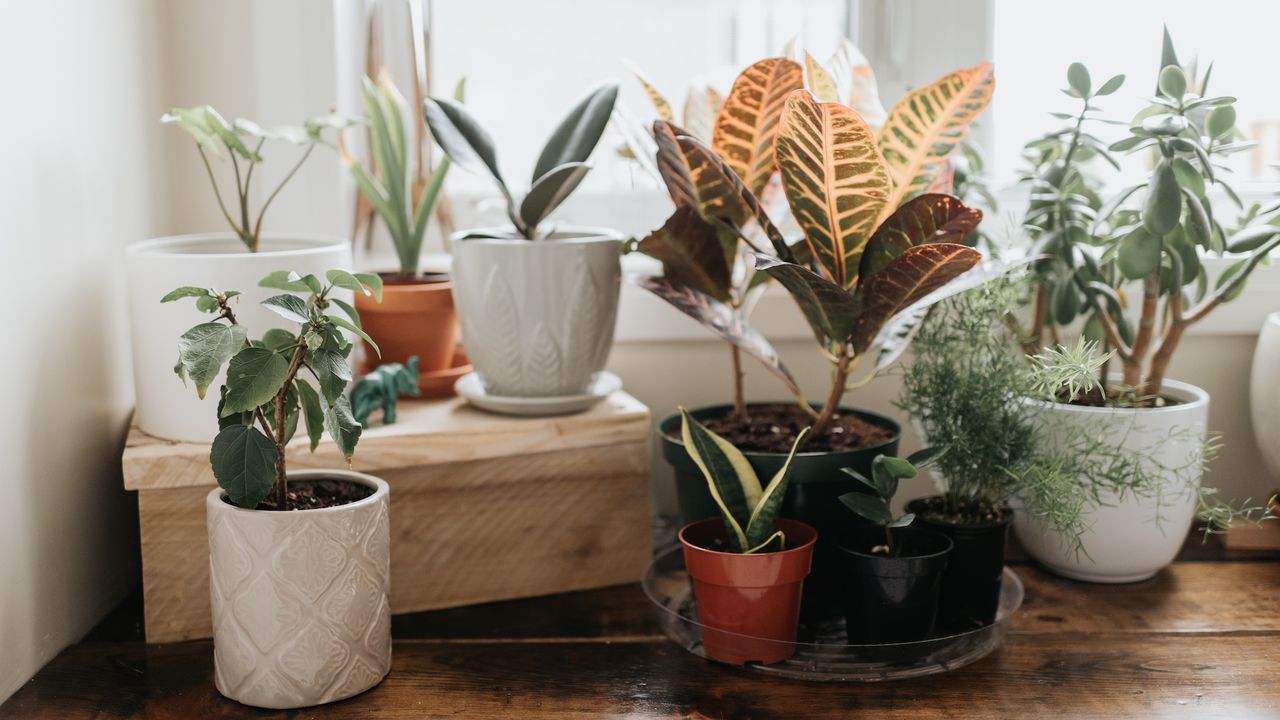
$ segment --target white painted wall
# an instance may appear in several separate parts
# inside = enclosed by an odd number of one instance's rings
[[[132,403],[121,252],[126,243],[157,233],[166,207],[164,186],[156,181],[162,163],[154,124],[160,109],[156,7],[154,0],[97,0],[82,3],[8,2],[0,4],[0,64],[6,101],[0,115],[0,137],[5,138],[4,169],[0,174],[0,216],[5,220],[0,259],[10,311],[5,314],[6,353],[0,354],[0,392],[5,408],[0,450],[5,466],[0,478],[0,701],[8,696],[53,655],[82,636],[137,581],[136,505],[120,485],[119,458]]]

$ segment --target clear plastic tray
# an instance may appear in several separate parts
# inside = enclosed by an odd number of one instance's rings
[[[1005,567],[997,618],[991,625],[960,634],[907,643],[872,645],[851,645],[846,643],[843,620],[816,628],[802,627],[791,659],[771,665],[748,663],[746,667],[757,672],[804,680],[842,682],[870,682],[923,676],[950,671],[981,659],[1000,646],[1008,629],[1010,618],[1023,602],[1023,584],[1015,572]],[[661,627],[671,640],[693,654],[705,658],[702,640],[702,626],[698,622],[691,584],[685,569],[681,548],[677,546],[660,554],[649,567],[643,582],[644,591],[657,608]]]

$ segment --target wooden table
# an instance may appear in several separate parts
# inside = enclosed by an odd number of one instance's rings
[[[979,662],[944,675],[885,683],[834,685],[781,680],[713,664],[689,655],[663,638],[638,585],[395,617],[394,670],[379,687],[349,701],[293,713],[260,713],[219,697],[212,684],[212,648],[209,640],[150,646],[141,643],[139,600],[126,605],[83,642],[64,651],[0,709],[2,718],[230,718],[234,717],[379,718],[740,718],[950,718],[954,717],[1153,718],[1280,718],[1280,553],[1224,551],[1215,541],[1204,547],[1193,534],[1179,562],[1145,583],[1117,586],[1090,585],[1057,578],[1026,564],[1017,565],[1028,595],[1004,647]]]

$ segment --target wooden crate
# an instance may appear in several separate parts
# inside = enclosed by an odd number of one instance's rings
[[[367,429],[359,444],[352,469],[380,476],[391,485],[391,583],[393,612],[403,613],[609,586],[639,580],[650,558],[650,502],[647,438],[650,428],[648,408],[624,392],[617,392],[587,413],[549,418],[510,418],[475,410],[457,399],[425,402],[401,401],[397,425]],[[208,462],[208,444],[167,442],[147,435],[133,427],[122,459],[125,488],[138,491],[147,642],[170,642],[211,636],[204,497],[215,484]],[[291,444],[286,453],[291,468],[346,466],[339,453],[327,439],[312,455],[302,437]]]

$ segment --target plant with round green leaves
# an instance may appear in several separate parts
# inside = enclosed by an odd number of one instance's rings
[[[450,164],[449,157],[444,157],[431,172],[425,185],[416,188],[410,177],[411,128],[413,117],[406,101],[387,73],[383,72],[375,83],[366,76],[362,84],[373,165],[368,171],[348,154],[340,136],[339,147],[343,162],[351,173],[359,189],[386,226],[399,260],[399,274],[407,279],[419,275],[421,250],[430,218],[435,211]],[[454,101],[463,101],[465,82],[464,77],[455,87]]]
[[[904,459],[881,454],[872,460],[872,477],[868,478],[854,468],[843,468],[842,472],[854,478],[871,490],[871,493],[854,491],[840,496],[839,501],[856,514],[874,524],[883,526],[885,534],[885,544],[873,547],[870,552],[891,556],[895,556],[895,546],[892,529],[910,525],[916,516],[911,512],[894,518],[891,508],[891,504],[901,480],[914,478],[920,469],[926,468],[938,460],[946,451],[945,447],[923,448]]]
[[[188,133],[194,140],[224,219],[250,252],[258,252],[264,217],[270,205],[310,156],[316,145],[326,143],[321,133],[328,128],[340,129],[355,123],[351,118],[331,113],[307,120],[302,127],[288,126],[265,128],[252,121],[239,118],[230,123],[210,105],[187,108],[174,108],[160,118],[162,123],[176,125]],[[264,159],[262,152],[267,140],[279,140],[305,148],[300,156],[284,177],[270,192],[255,215],[250,208],[251,185],[255,170]],[[233,169],[236,188],[236,216],[232,214],[223,198],[210,161],[211,154],[215,159],[229,158]]]
[[[603,134],[615,105],[618,89],[616,82],[597,88],[580,102],[559,124],[541,151],[533,171],[530,191],[517,203],[499,168],[495,145],[490,135],[459,101],[441,98],[426,98],[423,107],[424,117],[432,135],[451,161],[469,172],[488,176],[494,180],[507,205],[507,213],[516,237],[532,240],[547,236],[538,229],[551,213],[562,204],[577,187],[591,168],[588,160]]]
[[[786,494],[791,462],[798,446],[809,430],[804,430],[799,433],[784,464],[764,487],[744,454],[726,440],[708,429],[693,418],[681,407],[682,439],[687,452],[707,480],[710,492],[720,510],[725,523],[729,546],[733,552],[748,554],[785,548],[785,534],[775,526]]]
[[[231,302],[241,293],[186,286],[168,293],[160,302],[194,298],[197,309],[215,317],[188,330],[179,340],[179,361],[174,370],[183,381],[191,380],[201,398],[224,365],[227,371],[217,407],[218,433],[211,446],[210,461],[216,480],[236,506],[252,509],[271,496],[276,510],[287,509],[285,448],[302,420],[314,452],[326,428],[339,451],[349,460],[362,432],[344,392],[352,376],[347,359],[353,347],[342,331],[361,337],[377,352],[377,345],[361,330],[359,316],[354,307],[331,294],[338,287],[381,298],[382,284],[378,275],[330,269],[325,279],[283,271],[269,273],[258,286],[287,291],[261,301],[267,308],[299,326],[296,333],[273,327],[258,340],[249,340],[246,327],[238,323]],[[314,386],[301,375],[304,370],[311,376]]]

